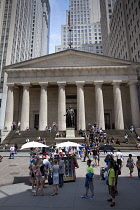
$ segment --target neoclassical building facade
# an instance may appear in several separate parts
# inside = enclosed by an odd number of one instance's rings
[[[5,67],[5,71],[7,75],[7,99],[5,115],[5,126],[10,131],[13,120],[16,122],[21,121],[21,130],[25,130],[26,128],[44,130],[46,126],[50,127],[53,121],[57,123],[59,131],[66,131],[66,111],[69,107],[71,105],[75,111],[75,126],[77,130],[82,129],[86,129],[88,123],[94,124],[95,122],[103,129],[108,128],[123,129],[132,125],[136,128],[140,128],[140,122],[139,107],[137,85],[137,76],[136,69],[140,64],[129,61],[126,61],[105,56],[71,49],[65,51],[59,52]]]

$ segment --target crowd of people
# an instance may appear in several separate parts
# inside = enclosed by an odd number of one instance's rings
[[[115,157],[112,153],[107,154],[104,160],[104,161],[106,164],[103,171],[101,171],[105,174],[103,175],[107,185],[108,185],[108,192],[110,196],[111,197],[106,200],[111,203],[110,204],[111,207],[115,206],[115,198],[118,194],[118,188],[117,186],[118,182],[118,178],[120,174],[121,176],[122,163],[124,158],[123,155],[120,150],[118,150]],[[94,170],[91,159],[88,159],[87,162],[86,174],[85,183],[85,190],[86,188],[85,194],[80,197],[83,198],[88,198],[89,189],[91,194],[89,198],[92,199],[94,198]],[[128,167],[130,172],[130,177],[132,177],[133,170],[135,165],[136,165],[138,173],[138,178],[140,181],[140,156],[137,156],[137,160],[135,164],[134,161],[132,157],[132,154],[129,154],[129,158],[128,156],[126,167]],[[116,156],[116,160],[115,158]]]
[[[32,191],[34,196],[37,196],[40,188],[40,195],[42,196],[44,195],[43,188],[44,190],[45,180],[48,180],[48,184],[53,184],[53,187],[51,195],[52,196],[58,195],[58,191],[59,187],[63,187],[64,181],[63,177],[64,175],[64,168],[65,168],[63,156],[58,156],[53,159],[53,161],[50,161],[50,156],[46,155],[45,158],[41,159],[37,158],[31,159],[30,168],[29,166],[30,172],[30,179],[32,183]]]

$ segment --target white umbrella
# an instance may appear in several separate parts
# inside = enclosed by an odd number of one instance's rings
[[[77,143],[68,141],[67,142],[63,142],[55,145],[58,147],[81,147],[81,145]]]
[[[31,141],[33,142],[29,142],[22,145],[21,150],[24,149],[31,148],[44,147],[49,147],[47,145],[37,142]]]

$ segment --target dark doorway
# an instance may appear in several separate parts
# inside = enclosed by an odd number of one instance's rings
[[[34,123],[34,127],[37,131],[39,127],[39,114],[35,114]]]
[[[110,113],[106,113],[104,114],[105,122],[105,129],[110,129]]]

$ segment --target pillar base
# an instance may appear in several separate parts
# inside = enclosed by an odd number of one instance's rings
[[[66,128],[66,138],[75,138],[75,128]]]

